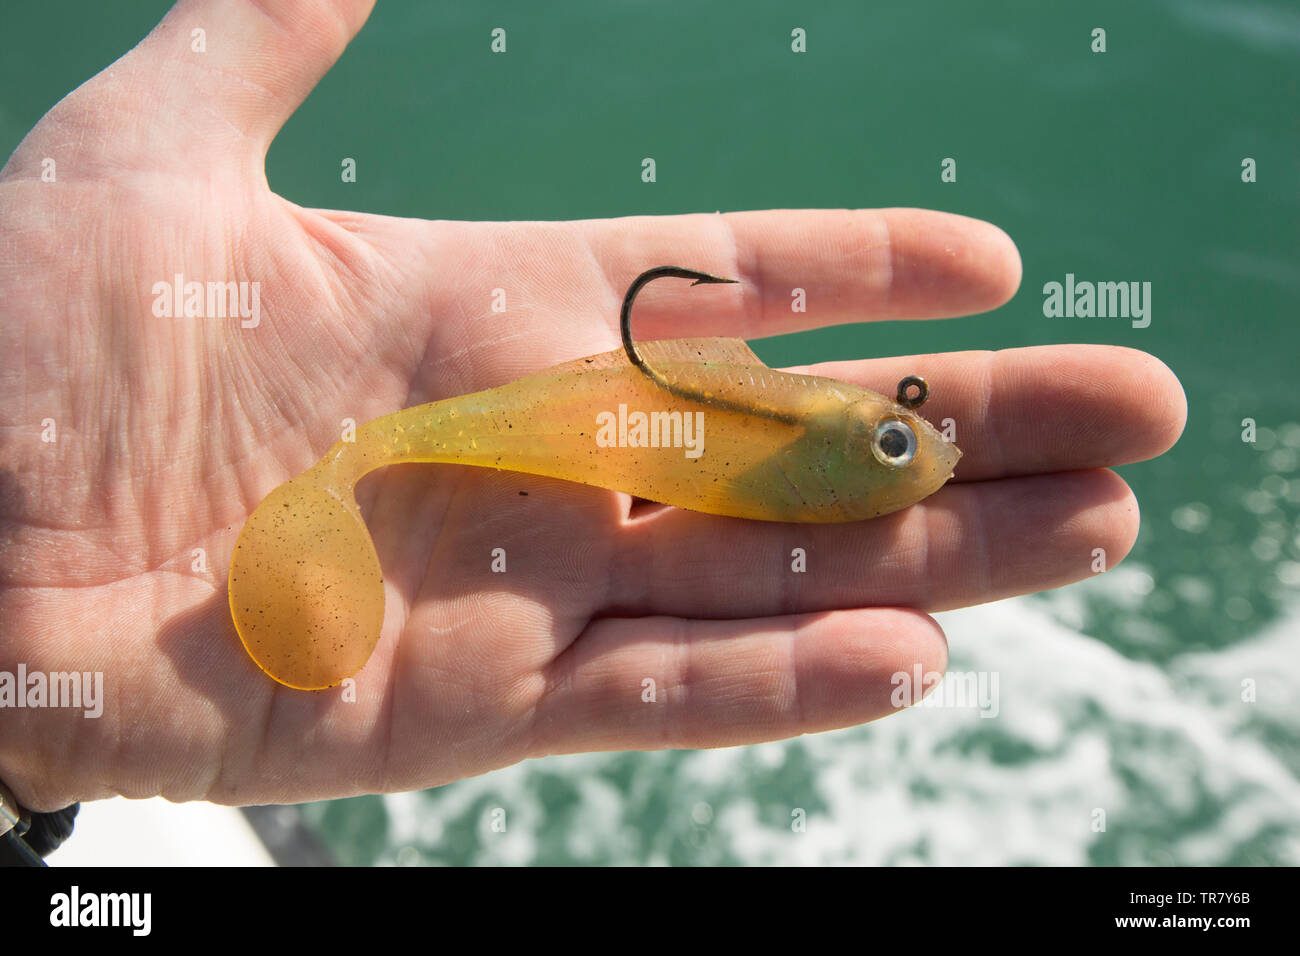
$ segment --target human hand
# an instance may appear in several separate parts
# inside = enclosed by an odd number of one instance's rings
[[[186,0],[137,48],[54,107],[0,172],[0,401],[5,469],[0,486],[0,671],[103,671],[107,701],[98,720],[67,709],[0,709],[0,777],[29,809],[118,794],[254,804],[431,786],[552,752],[735,745],[862,723],[892,712],[893,673],[944,670],[947,644],[927,614],[1088,578],[1094,547],[1114,566],[1137,536],[1137,501],[1107,466],[1146,459],[1172,446],[1183,426],[1186,402],[1175,376],[1155,358],[1118,347],[1064,346],[827,364],[813,370],[887,393],[918,369],[935,387],[926,417],[957,421],[963,455],[953,482],[922,503],[891,516],[849,525],[778,525],[635,507],[627,495],[523,475],[451,466],[398,466],[364,480],[358,494],[386,574],[387,616],[378,649],[356,680],[355,697],[288,690],[263,675],[240,647],[225,600],[226,569],[239,528],[266,492],[313,464],[340,436],[342,423],[496,385],[567,359],[618,348],[617,309],[627,281],[647,267],[672,262],[741,279],[708,294],[656,287],[638,301],[638,334],[650,338],[727,334],[753,338],[848,321],[946,316],[988,310],[1009,299],[1020,281],[1019,255],[1003,232],[975,220],[922,210],[784,211],[553,223],[471,223],[411,220],[299,207],[269,191],[262,166],[269,141],[366,20],[368,2]],[[187,280],[259,283],[260,321],[155,316],[155,283]],[[807,549],[809,572],[790,573],[791,548]],[[807,289],[809,312],[789,311],[791,288]],[[208,53],[191,52],[192,27],[207,29]],[[506,575],[489,571],[494,547],[510,555]],[[506,316],[489,311],[495,288],[507,292]],[[41,181],[44,158],[56,160],[57,182]]]

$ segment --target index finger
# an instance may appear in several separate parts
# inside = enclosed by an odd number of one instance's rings
[[[581,231],[606,274],[616,302],[634,277],[653,266],[673,264],[742,280],[739,286],[712,287],[707,299],[684,283],[657,283],[637,300],[638,337],[650,339],[723,334],[748,338],[758,338],[831,325],[872,320],[941,318],[984,312],[1012,298],[1021,279],[1021,261],[1014,243],[1002,230],[984,221],[953,214],[921,209],[839,210],[782,210],[591,220],[574,224]]]

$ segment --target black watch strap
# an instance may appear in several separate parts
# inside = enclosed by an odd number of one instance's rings
[[[63,843],[72,832],[75,818],[79,810],[79,803],[48,813],[27,812],[23,809],[4,785],[0,782],[0,866],[45,866],[43,858]]]

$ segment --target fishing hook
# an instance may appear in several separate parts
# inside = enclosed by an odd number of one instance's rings
[[[759,410],[752,407],[742,407],[737,404],[667,380],[665,376],[647,362],[638,349],[631,333],[631,308],[638,294],[645,285],[658,278],[671,277],[693,279],[692,286],[703,284],[731,284],[739,281],[677,266],[661,266],[643,272],[630,285],[624,296],[620,314],[620,329],[624,349],[630,362],[658,385],[671,393],[690,399],[704,402],[718,407],[755,414],[781,421],[795,421],[791,416],[772,410]],[[895,402],[908,409],[917,409],[927,400],[929,392],[927,381],[917,376],[908,376],[899,383]],[[918,391],[915,397],[909,397],[908,392],[912,387]]]
[[[631,363],[659,386],[671,394],[715,408],[768,419],[788,424],[797,424],[797,417],[786,412],[752,403],[744,403],[728,399],[682,383],[669,381],[663,373],[649,364],[637,348],[632,336],[630,323],[632,303],[643,286],[657,278],[672,277],[694,279],[692,286],[702,284],[730,284],[739,281],[676,266],[662,266],[648,270],[637,277],[625,293],[620,316],[621,335],[625,351]]]
[[[639,291],[648,283],[658,278],[671,277],[694,279],[692,286],[703,284],[731,284],[739,281],[676,266],[662,266],[645,271],[634,280],[625,294],[620,315],[621,335],[625,351],[631,363],[657,383],[666,388],[671,387],[664,377],[648,364],[638,350],[631,334],[630,318],[632,305]]]

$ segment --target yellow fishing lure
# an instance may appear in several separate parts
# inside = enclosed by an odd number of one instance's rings
[[[569,362],[490,390],[421,405],[374,420],[358,429],[353,442],[339,442],[310,470],[273,490],[250,515],[236,543],[229,574],[229,601],[236,629],[253,660],[273,679],[298,689],[325,689],[360,671],[378,640],[384,613],[384,589],[379,560],[353,494],[357,480],[376,468],[408,461],[482,466],[571,480],[709,514],[788,522],[846,522],[900,510],[936,492],[951,476],[961,452],[915,412],[929,394],[923,378],[904,378],[895,400],[838,380],[771,370],[740,339],[706,338],[635,344],[630,333],[630,307],[642,285],[663,275],[694,279],[696,284],[734,281],[676,267],[659,267],[637,277],[624,298],[621,322],[624,349]]]

